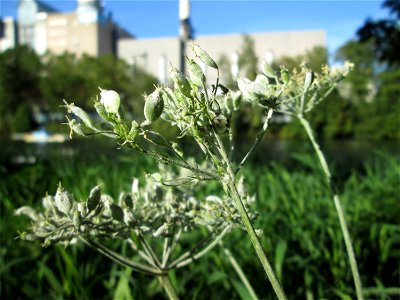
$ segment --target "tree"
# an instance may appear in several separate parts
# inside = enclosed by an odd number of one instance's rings
[[[256,76],[257,70],[258,58],[255,52],[254,45],[254,40],[249,36],[244,34],[243,39],[243,43],[240,50],[239,55],[239,65],[240,71],[243,75],[245,77],[249,78],[250,80],[254,80]]]
[[[31,116],[31,111],[34,106],[39,107],[43,105],[41,90],[39,89],[40,76],[42,69],[42,65],[39,58],[34,51],[24,46],[20,46],[0,53],[0,134],[6,134],[12,131],[24,131],[29,129],[35,124]]]
[[[382,6],[385,8],[389,9],[389,16],[385,19],[375,21],[369,18],[362,27],[358,29],[357,34],[359,42],[363,43],[364,42],[372,41],[377,57],[379,61],[388,64],[389,67],[394,68],[398,67],[400,64],[400,57],[398,54],[400,47],[400,27],[399,23],[400,17],[400,0],[385,0]]]
[[[290,56],[283,56],[279,58],[273,63],[276,68],[280,65],[283,65],[290,70],[299,67],[300,63],[304,61],[307,61],[309,67],[315,72],[320,71],[322,65],[326,65],[328,61],[327,52],[326,48],[321,46],[315,46],[313,49],[307,50],[305,54],[302,54],[294,57]]]

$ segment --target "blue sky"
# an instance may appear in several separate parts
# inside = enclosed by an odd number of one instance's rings
[[[387,11],[381,8],[382,0],[356,1],[234,1],[211,1],[191,0],[191,19],[196,35],[277,31],[319,29],[326,31],[329,52],[332,53],[342,44],[353,37],[358,27],[369,17],[375,19],[387,16]],[[145,38],[178,35],[179,30],[178,11],[178,0],[151,1],[121,0],[103,0],[106,12],[112,12],[113,18],[116,22],[139,38]],[[76,0],[43,0],[60,11],[73,11],[76,6]],[[0,16],[16,15],[17,0],[0,0]]]

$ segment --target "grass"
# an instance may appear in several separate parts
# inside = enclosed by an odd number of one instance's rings
[[[138,155],[112,151],[99,154],[89,149],[84,149],[68,160],[60,153],[52,154],[49,159],[30,166],[12,168],[6,164],[1,167],[0,200],[1,209],[0,234],[1,283],[0,290],[1,298],[74,299],[135,299],[160,298],[164,296],[156,279],[129,271],[98,255],[84,245],[73,245],[65,249],[61,247],[42,249],[39,244],[13,240],[18,231],[29,225],[26,219],[12,216],[13,210],[22,205],[38,206],[46,191],[53,194],[59,181],[79,198],[87,197],[90,188],[100,181],[106,192],[116,197],[119,190],[130,190],[130,179],[134,176],[157,169],[154,163]],[[254,162],[243,169],[251,191],[257,194],[256,207],[260,213],[255,226],[264,230],[262,241],[264,249],[272,249],[273,253],[268,253],[277,275],[290,299],[336,298],[349,299],[354,298],[352,280],[336,214],[322,176],[318,176],[318,165],[311,156],[296,156],[297,166],[289,170],[277,163],[263,164]],[[356,242],[354,246],[363,282],[369,297],[376,299],[395,299],[399,292],[397,288],[399,274],[398,259],[400,255],[400,230],[398,225],[399,199],[399,156],[380,153],[376,155],[359,170],[354,170],[351,175],[339,181],[342,201],[352,236]],[[182,269],[172,272],[171,279],[179,294],[185,298],[202,299],[237,299],[244,298],[243,286],[219,247],[199,262]],[[258,296],[265,299],[274,299],[273,291],[266,289],[268,285],[262,269],[258,265],[244,232],[236,231],[225,238],[223,243],[231,250],[251,281]],[[216,184],[210,183],[203,190],[204,194],[220,192]],[[182,245],[194,243],[200,236],[186,236]]]

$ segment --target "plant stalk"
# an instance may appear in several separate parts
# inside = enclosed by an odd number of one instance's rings
[[[255,300],[259,299],[256,294],[253,288],[247,278],[242,269],[228,248],[224,247],[222,240],[219,243],[223,249],[224,252],[230,262],[232,266],[235,270],[237,274],[248,291],[251,297],[251,300]]]
[[[249,217],[239,194],[236,187],[235,180],[235,173],[230,162],[221,139],[217,133],[215,133],[215,137],[217,141],[219,150],[222,157],[227,167],[228,173],[229,178],[225,179],[225,182],[228,188],[230,196],[231,196],[240,215],[243,223],[252,243],[255,250],[271,284],[279,300],[286,300],[287,298],[278,280],[275,275],[273,270],[268,260]]]
[[[269,109],[267,115],[266,119],[261,130],[258,134],[255,141],[250,149],[244,157],[237,168],[234,173],[237,174],[246,162],[250,156],[255,150],[261,141],[268,127],[268,126],[273,114],[273,109]]]
[[[165,275],[157,276],[161,285],[164,289],[168,296],[170,300],[177,300],[179,299],[175,290],[168,276],[168,274]]]
[[[331,173],[324,155],[314,137],[314,135],[310,125],[308,121],[300,114],[298,117],[306,132],[318,157],[331,192],[339,219],[340,225],[342,231],[347,253],[348,255],[351,269],[355,286],[357,297],[358,300],[363,300],[363,294],[361,281],[358,269],[354,251],[345,217],[338,194],[332,179]]]

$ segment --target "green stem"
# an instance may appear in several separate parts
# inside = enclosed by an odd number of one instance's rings
[[[219,243],[223,249],[224,252],[232,266],[235,270],[242,282],[244,284],[250,295],[252,300],[256,300],[259,299],[243,271],[239,265],[229,249],[225,247],[224,246],[222,241],[219,242]]]
[[[354,250],[352,245],[350,236],[344,213],[334,184],[332,178],[327,162],[324,155],[314,137],[314,135],[309,123],[302,115],[297,115],[306,132],[318,157],[322,167],[324,174],[329,186],[331,193],[332,193],[335,206],[338,215],[341,228],[348,256],[355,286],[358,300],[363,300],[363,295],[362,286],[356,260]]]
[[[255,250],[271,284],[279,300],[287,299],[285,294],[278,280],[277,279],[264,251],[249,217],[242,201],[236,187],[235,180],[235,174],[230,163],[224,147],[223,143],[221,139],[217,133],[214,134],[218,144],[218,148],[223,159],[227,167],[228,171],[228,177],[225,181],[229,191],[229,193],[235,204],[235,206],[239,213],[241,217],[244,226],[249,236]]]
[[[269,109],[267,115],[267,117],[260,132],[258,134],[255,141],[250,149],[244,157],[237,168],[234,173],[237,174],[241,168],[245,163],[252,153],[254,152],[258,145],[261,141],[268,127],[268,126],[273,114],[273,109]]]
[[[222,231],[208,246],[201,251],[189,258],[184,260],[183,259],[179,259],[179,260],[176,264],[172,263],[170,267],[171,269],[172,267],[176,269],[185,266],[198,259],[209,252],[211,250],[217,245],[219,241],[221,241],[225,234],[229,231],[231,227],[228,225]]]
[[[158,269],[153,268],[149,266],[143,265],[139,263],[130,260],[111,250],[99,243],[87,237],[85,237],[81,236],[80,238],[85,242],[102,254],[116,262],[124,266],[130,267],[132,269],[136,271],[151,275],[161,275],[164,273]]]
[[[252,243],[254,248],[265,271],[277,296],[279,300],[287,299],[285,294],[279,282],[276,277],[272,268],[263,250],[260,242],[244,206],[232,177],[231,179],[228,184],[227,183],[230,192],[230,196],[231,196],[240,215],[243,223]]]
[[[168,274],[164,275],[158,276],[159,281],[162,287],[163,287],[169,298],[169,299],[173,300],[177,300],[179,299],[175,290],[168,276]]]

